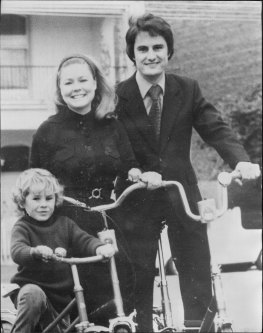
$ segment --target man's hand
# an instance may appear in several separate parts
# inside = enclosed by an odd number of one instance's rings
[[[115,253],[114,247],[110,244],[104,244],[106,245],[99,246],[96,250],[96,255],[101,255],[105,257],[106,258],[111,258]]]
[[[143,182],[147,184],[147,189],[152,190],[157,188],[161,186],[162,182],[162,175],[156,172],[152,172],[148,171],[150,172],[145,172],[141,174],[140,179]]]
[[[142,173],[140,169],[136,168],[133,168],[129,170],[128,175],[128,180],[134,182],[138,182],[140,180],[140,176]]]
[[[36,247],[32,247],[30,253],[34,258],[43,260],[43,261],[47,262],[51,259],[53,254],[53,250],[47,246],[41,245],[40,245]]]
[[[261,174],[259,165],[258,164],[254,164],[250,162],[239,162],[236,166],[235,170],[234,171],[238,173],[240,173],[241,179],[242,180],[252,180],[257,179],[260,175]]]

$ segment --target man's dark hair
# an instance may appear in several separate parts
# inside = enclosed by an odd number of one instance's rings
[[[131,17],[129,20],[129,28],[126,34],[126,51],[128,56],[132,62],[135,62],[134,49],[135,40],[139,32],[148,32],[150,36],[156,36],[160,35],[164,38],[167,44],[168,48],[168,59],[170,59],[174,52],[174,43],[173,34],[170,26],[165,20],[160,17],[150,14],[146,14],[135,19]]]

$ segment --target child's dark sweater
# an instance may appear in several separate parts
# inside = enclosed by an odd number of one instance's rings
[[[73,288],[73,282],[71,270],[68,264],[53,261],[46,263],[39,259],[33,258],[30,254],[30,249],[39,245],[45,245],[49,247],[54,251],[57,247],[61,247],[67,250],[68,256],[73,256],[82,257],[95,255],[97,247],[104,245],[99,240],[80,229],[69,217],[53,215],[48,221],[42,222],[37,221],[28,216],[24,216],[17,221],[12,229],[11,244],[11,255],[14,262],[18,264],[18,272],[12,277],[11,282],[16,283],[21,286],[30,283],[38,285],[42,288],[51,302],[55,309],[59,311],[66,306],[71,299]]]

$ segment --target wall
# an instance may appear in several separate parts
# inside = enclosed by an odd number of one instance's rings
[[[100,31],[101,19],[97,18],[81,17],[70,17],[48,16],[32,16],[30,19],[30,35],[31,61],[32,65],[41,65],[56,66],[65,55],[73,53],[87,53],[94,57],[99,57],[99,49]]]
[[[208,99],[214,102],[227,94],[244,94],[249,87],[261,82],[262,70],[261,41],[262,37],[260,21],[251,21],[195,20],[179,20],[171,22],[173,28],[175,40],[175,55],[170,62],[170,69],[178,68],[176,72],[189,76],[198,80],[204,93]]]
[[[40,68],[34,70],[30,89],[31,94],[29,98],[46,102],[52,100],[55,87],[55,74],[57,66],[62,58],[69,54],[76,53],[86,53],[96,58],[99,54],[99,39],[101,20],[87,17],[77,17],[43,16],[29,16],[29,64],[33,66],[53,66],[53,68]]]

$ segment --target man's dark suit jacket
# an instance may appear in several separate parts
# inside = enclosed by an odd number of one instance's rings
[[[242,146],[237,140],[229,127],[222,119],[219,112],[209,103],[205,99],[202,94],[198,84],[195,80],[171,74],[166,74],[165,79],[165,90],[163,104],[160,139],[159,143],[156,142],[153,130],[147,116],[143,101],[134,75],[119,84],[117,88],[118,101],[117,110],[118,117],[122,122],[126,129],[137,159],[143,171],[156,171],[162,174],[164,180],[177,180],[186,185],[192,185],[197,183],[197,179],[190,160],[190,149],[192,130],[194,127],[204,141],[216,149],[220,156],[234,169],[238,161],[250,161]]]
[[[143,171],[155,171],[161,173],[164,180],[177,180],[183,184],[192,211],[197,214],[197,202],[202,199],[197,184],[197,179],[190,160],[190,148],[192,131],[194,127],[206,143],[214,147],[225,161],[233,168],[240,161],[248,161],[248,156],[229,128],[223,121],[218,111],[209,103],[205,100],[196,81],[168,73],[165,78],[165,89],[163,103],[160,142],[156,141],[153,129],[149,121],[143,101],[134,75],[126,81],[120,83],[117,88],[118,104],[116,109],[119,118],[125,126],[137,160]],[[202,319],[211,298],[210,257],[205,224],[193,223],[182,210],[181,202],[176,191],[159,189],[154,191],[145,190],[131,196],[127,208],[123,210],[119,225],[125,233],[136,269],[138,289],[136,295],[139,314],[143,312],[149,323],[151,319],[152,291],[156,253],[161,221],[166,220],[172,255],[176,259],[180,280],[180,285],[186,319]],[[145,299],[150,300],[145,306]]]

